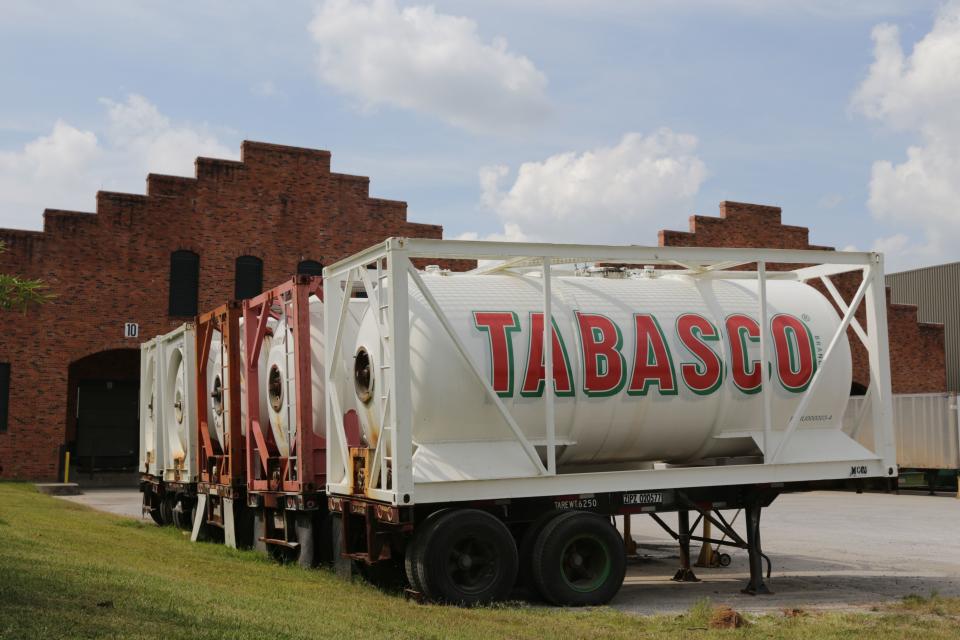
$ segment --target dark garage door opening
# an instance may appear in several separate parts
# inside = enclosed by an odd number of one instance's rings
[[[138,398],[139,386],[139,349],[119,349],[95,353],[72,363],[68,374],[69,398],[69,410],[67,434],[72,457],[71,466],[77,474],[76,480],[83,483],[97,476],[99,481],[134,478],[137,470],[139,442]]]

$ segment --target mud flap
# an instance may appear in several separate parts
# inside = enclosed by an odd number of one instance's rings
[[[296,538],[299,543],[298,564],[305,568],[313,568],[317,566],[319,559],[316,552],[317,519],[314,511],[306,511],[304,512],[297,512],[295,516]]]
[[[205,541],[210,538],[205,529],[205,524],[207,509],[207,494],[200,494],[196,497],[198,498],[197,505],[194,511],[194,518],[191,536],[191,542]]]

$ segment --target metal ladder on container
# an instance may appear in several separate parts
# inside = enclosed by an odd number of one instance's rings
[[[386,355],[389,350],[384,348],[385,343],[389,342],[390,338],[389,327],[389,317],[390,307],[384,285],[390,275],[382,270],[381,259],[377,259],[377,281],[376,292],[378,309],[377,322],[381,339],[378,343],[378,364],[380,384],[380,404],[381,430],[378,448],[385,447],[381,455],[383,463],[380,467],[379,482],[382,489],[389,490],[392,483],[390,472],[392,467],[393,455],[387,455],[386,447],[391,441],[393,430],[392,422],[385,419],[389,406],[389,391],[386,387],[387,373],[391,368],[391,364],[385,362]]]
[[[293,297],[297,293],[292,293],[291,299],[282,301],[283,314],[286,320],[286,329],[284,333],[284,358],[285,370],[283,379],[286,402],[285,407],[285,426],[288,455],[288,461],[287,470],[290,480],[297,481],[297,459],[299,455],[296,445],[296,434],[297,426],[292,418],[296,409],[295,404],[297,400],[295,396],[296,388],[295,373],[298,369],[295,357],[295,350],[293,346],[293,325],[290,320],[292,316]],[[309,380],[303,382],[309,384]]]
[[[221,442],[222,454],[225,459],[230,459],[231,470],[227,470],[232,473],[232,466],[237,463],[230,458],[231,432],[230,428],[231,422],[230,405],[231,389],[229,384],[230,374],[229,349],[221,329],[219,342],[221,369],[221,386],[220,393],[222,438]],[[225,470],[220,469],[221,476]]]

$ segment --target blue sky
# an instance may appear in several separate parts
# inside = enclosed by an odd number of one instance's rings
[[[813,243],[887,251],[890,270],[960,259],[960,114],[960,2],[723,0],[587,2],[568,1],[322,2],[246,3],[6,2],[0,5],[0,227],[41,228],[43,207],[92,210],[97,188],[142,191],[147,171],[190,174],[196,154],[236,157],[243,138],[330,149],[335,170],[371,176],[371,195],[408,201],[411,220],[443,224],[447,236],[653,244],[660,228],[686,229],[690,213],[716,214],[719,200],[729,199],[780,205],[787,223],[809,226]]]

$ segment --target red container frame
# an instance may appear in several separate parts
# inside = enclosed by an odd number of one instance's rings
[[[312,385],[309,301],[311,294],[323,301],[322,277],[299,275],[282,284],[243,302],[243,307],[248,390],[258,390],[261,379],[270,372],[260,370],[259,360],[270,320],[286,315],[294,341],[295,378],[296,438],[288,456],[281,455],[268,425],[260,425],[260,396],[256,391],[247,393],[246,481],[248,493],[273,494],[311,494],[326,491],[326,438],[314,433]]]
[[[240,497],[247,480],[244,436],[241,409],[240,354],[240,328],[241,306],[239,302],[233,301],[198,316],[195,330],[197,366],[197,405],[199,490],[203,493],[214,493],[228,497]],[[227,445],[225,450],[210,437],[208,415],[208,405],[214,391],[207,387],[207,371],[214,330],[219,330],[228,364],[228,379],[223,381],[220,393],[227,393],[228,405],[223,406],[227,413],[224,432]]]

